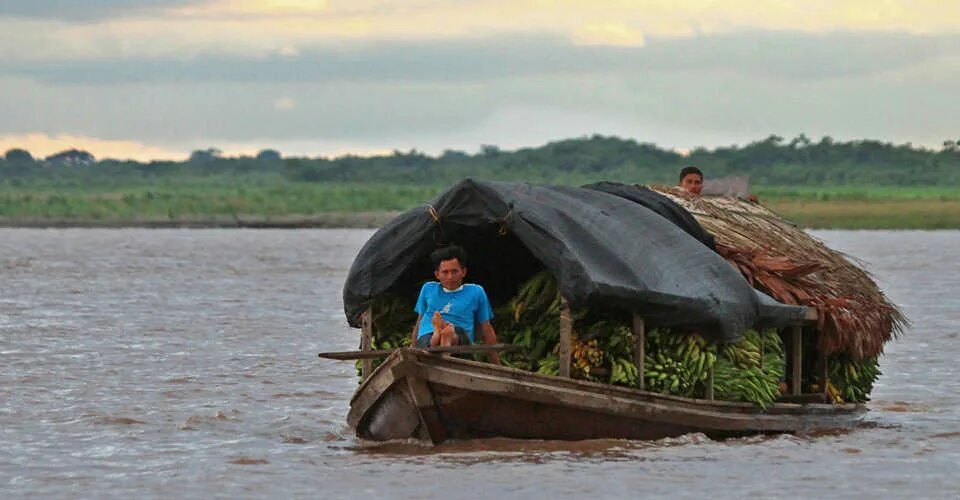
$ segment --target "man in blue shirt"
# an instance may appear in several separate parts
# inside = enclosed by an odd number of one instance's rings
[[[435,268],[434,276],[438,281],[425,283],[421,289],[415,308],[418,318],[412,333],[413,344],[421,348],[438,346],[468,345],[473,343],[475,338],[475,328],[479,327],[485,344],[491,345],[496,343],[496,335],[491,322],[493,312],[484,289],[479,285],[462,283],[467,273],[465,250],[457,246],[453,245],[437,249],[430,256]],[[497,352],[491,352],[487,355],[492,363],[500,364]]]

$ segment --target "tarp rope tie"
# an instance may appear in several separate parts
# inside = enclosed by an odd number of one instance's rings
[[[440,221],[440,216],[436,209],[431,205],[427,205],[428,211],[435,223],[440,224],[441,220]]]
[[[427,207],[428,212],[433,219],[437,227],[437,231],[433,233],[434,241],[438,246],[444,244],[446,237],[444,233],[442,221],[439,213],[433,206],[428,204]]]

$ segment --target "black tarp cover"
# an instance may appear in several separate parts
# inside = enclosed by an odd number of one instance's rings
[[[585,188],[601,191],[621,197],[642,205],[664,217],[712,250],[716,248],[715,238],[701,226],[693,216],[682,207],[670,199],[650,189],[636,185],[629,185],[605,181],[583,186]]]
[[[745,329],[760,324],[786,324],[802,317],[802,308],[782,306],[757,294],[736,270],[714,252],[657,213],[631,200],[595,189],[465,179],[428,204],[403,213],[374,234],[355,258],[343,290],[345,314],[351,326],[359,326],[360,315],[375,297],[402,284],[438,244],[460,243],[444,236],[466,230],[499,229],[488,234],[509,234],[515,237],[537,261],[558,279],[562,295],[576,307],[597,300],[638,312],[656,325],[693,328],[714,340],[724,342],[736,341]],[[509,262],[503,262],[504,272],[512,273]],[[431,279],[428,267],[419,279]],[[481,248],[470,248],[471,260]]]

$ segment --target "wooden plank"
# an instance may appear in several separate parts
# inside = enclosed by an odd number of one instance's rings
[[[494,351],[498,352],[518,349],[521,346],[514,344],[493,344],[489,345],[481,344],[474,344],[466,346],[437,346],[419,350],[434,354],[461,354],[481,352],[489,352]],[[356,351],[324,352],[318,353],[318,357],[337,360],[355,360],[374,359],[388,356],[398,349],[384,349],[382,350]]]
[[[373,323],[372,318],[373,312],[371,306],[362,313],[361,320],[361,338],[360,351],[371,351],[373,343]],[[373,358],[361,358],[361,381],[366,379],[370,374],[373,368]]]
[[[440,417],[438,409],[434,401],[432,393],[426,381],[421,378],[412,376],[406,378],[408,393],[412,402],[418,410],[421,423],[430,441],[435,444],[441,443],[447,439],[446,433]]]
[[[802,388],[802,326],[793,326],[791,329],[791,344],[790,353],[792,366],[791,387],[791,394],[797,396],[801,394]]]
[[[632,322],[633,338],[633,344],[632,348],[633,360],[638,369],[639,379],[638,390],[645,390],[645,378],[644,374],[645,352],[645,326],[643,318],[638,314],[634,313]]]
[[[560,306],[560,330],[559,353],[559,376],[569,378],[570,376],[572,345],[572,316],[569,304],[565,298],[561,297]]]
[[[349,426],[355,429],[364,415],[390,388],[393,384],[405,377],[410,370],[410,364],[406,362],[377,370],[376,375],[371,378],[360,387],[351,400],[347,420]]]

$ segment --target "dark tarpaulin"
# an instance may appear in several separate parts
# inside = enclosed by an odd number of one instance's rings
[[[597,190],[612,194],[639,204],[657,213],[714,251],[716,251],[716,240],[714,236],[704,229],[694,217],[681,206],[669,198],[657,192],[642,186],[604,181],[583,186],[584,188]],[[755,291],[759,298],[759,317],[757,321],[759,325],[774,327],[781,327],[794,324],[802,318],[803,310],[794,306],[781,303],[759,291]]]
[[[479,255],[499,265],[498,278],[515,277],[514,290],[529,273],[523,274],[508,250],[492,240],[506,234],[558,279],[561,292],[575,307],[597,300],[638,312],[656,325],[692,328],[717,341],[728,342],[737,340],[745,329],[763,323],[784,324],[802,317],[802,308],[761,304],[763,300],[736,271],[717,254],[660,215],[638,203],[595,189],[471,180],[467,179],[447,190],[430,203],[402,214],[375,233],[360,251],[351,268],[343,290],[345,312],[350,325],[357,327],[361,314],[377,296],[389,290],[405,289],[407,294],[416,292],[409,282],[431,278],[429,267],[422,267],[430,252],[440,243],[458,243],[469,234],[491,235],[469,247],[471,276],[477,277],[473,267]]]
[[[712,250],[716,249],[715,238],[701,226],[693,216],[677,203],[659,193],[641,186],[609,182],[599,182],[583,186],[584,188],[598,190],[621,197],[642,205],[660,215],[682,229],[690,235],[700,241]]]

